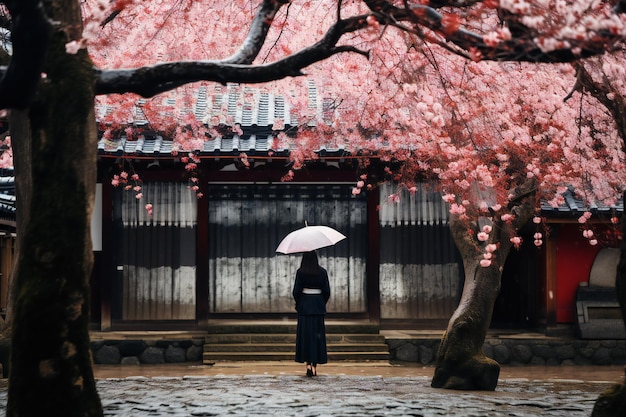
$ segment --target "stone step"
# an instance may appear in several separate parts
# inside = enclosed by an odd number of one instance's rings
[[[220,361],[293,361],[295,354],[292,352],[205,352],[203,354],[203,364],[211,364]],[[389,351],[383,351],[381,352],[328,352],[328,361],[389,361]]]
[[[253,344],[276,343],[295,343],[296,336],[295,332],[291,334],[262,334],[252,333],[222,334],[212,334],[205,336],[205,344],[238,344],[249,343]],[[347,334],[327,334],[327,343],[385,343],[385,339],[383,335],[377,334],[364,334],[351,333]]]
[[[239,322],[234,321],[230,323],[209,324],[208,334],[238,334],[245,333],[268,334],[295,334],[297,326],[295,322],[273,322],[269,323]],[[326,322],[325,327],[327,334],[339,333],[344,334],[354,333],[365,334],[378,334],[380,329],[379,325],[367,323],[335,322]]]
[[[294,343],[245,343],[241,344],[209,344],[205,345],[204,352],[291,352],[295,352],[295,347]],[[327,352],[382,352],[388,350],[388,346],[383,343],[351,344],[343,344],[327,343]]]
[[[223,320],[209,325],[208,333],[205,338],[203,361],[206,365],[218,361],[293,361],[295,356],[296,329],[297,325],[295,321],[251,322],[231,320]],[[379,333],[379,326],[368,322],[352,321],[326,321],[325,326],[329,361],[389,361],[389,349],[384,336]]]

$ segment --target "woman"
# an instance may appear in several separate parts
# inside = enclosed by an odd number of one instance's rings
[[[316,365],[327,363],[327,350],[324,318],[326,311],[326,304],[330,296],[330,289],[327,271],[319,265],[317,255],[315,251],[303,253],[300,269],[297,270],[293,292],[298,317],[296,337],[296,351],[295,362],[306,363],[306,376],[317,376]]]

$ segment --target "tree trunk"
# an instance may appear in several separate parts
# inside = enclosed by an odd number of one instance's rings
[[[532,205],[525,200],[516,208],[516,224],[508,224],[496,219],[487,242],[479,242],[476,238],[477,225],[473,226],[471,231],[468,224],[453,216],[450,221],[451,232],[462,257],[465,271],[465,280],[461,299],[457,308],[451,318],[437,353],[435,373],[431,382],[431,387],[464,390],[495,390],[498,381],[500,366],[496,361],[485,356],[482,349],[491,320],[496,299],[500,290],[503,266],[512,246],[510,238],[514,229],[526,223],[532,215]],[[480,265],[486,245],[490,243],[497,244],[498,248],[493,254],[491,266],[485,268]],[[483,219],[489,223],[490,219]]]
[[[20,243],[17,256],[11,338],[11,356],[7,410],[7,416],[61,415],[66,417],[102,416],[102,408],[96,389],[91,360],[88,329],[89,319],[89,280],[93,261],[90,233],[90,219],[94,201],[96,166],[97,136],[94,113],[93,68],[85,50],[73,56],[65,53],[65,45],[69,40],[80,38],[81,25],[80,4],[74,0],[46,2],[48,16],[57,23],[51,40],[45,67],[46,76],[41,80],[36,99],[29,111],[32,143],[20,143],[15,146],[17,184],[21,210],[34,214],[18,225]],[[13,136],[14,144],[29,138]]]
[[[498,380],[500,368],[497,362],[485,356],[482,349],[488,328],[490,324],[494,305],[500,289],[501,269],[493,265],[487,268],[481,267],[479,263],[483,253],[462,253],[465,272],[465,281],[460,303],[450,320],[437,354],[436,367],[431,386],[437,388],[468,390],[495,390]]]
[[[592,417],[622,417],[626,416],[626,384],[616,384],[601,395],[596,402],[592,413]],[[617,269],[616,280],[616,288],[617,296],[621,310],[623,321],[626,327],[626,241],[622,239],[620,247],[620,258]],[[626,237],[626,216],[622,215],[622,232]],[[626,192],[623,197],[626,202]]]

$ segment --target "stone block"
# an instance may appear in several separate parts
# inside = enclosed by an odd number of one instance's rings
[[[124,365],[137,365],[142,364],[137,356],[126,356],[121,359],[121,364]]]
[[[117,347],[108,345],[103,345],[98,350],[93,353],[93,359],[96,364],[119,364],[121,360],[121,355]]]
[[[598,365],[608,365],[612,363],[612,359],[611,357],[610,350],[607,348],[603,347],[599,349],[593,354],[592,359],[593,364]]]
[[[528,345],[521,344],[519,345],[513,345],[509,347],[510,355],[511,353],[511,360],[519,363],[526,364],[530,362],[533,356],[531,349]]]
[[[186,361],[186,350],[181,347],[177,347],[173,345],[169,345],[165,350],[164,355],[165,362],[170,363],[182,363]]]
[[[429,365],[433,363],[435,358],[435,354],[432,348],[428,346],[421,345],[418,347],[419,353],[419,362],[423,365]]]
[[[154,346],[150,346],[144,350],[139,357],[141,363],[146,364],[158,364],[165,363],[165,359],[164,357],[163,350]]]
[[[555,354],[556,358],[562,361],[568,359],[573,359],[576,355],[575,349],[570,345],[561,345],[555,348]]]
[[[533,355],[541,358],[545,360],[554,357],[555,353],[553,348],[549,345],[547,344],[536,344],[531,346],[531,350]]]
[[[203,360],[202,359],[203,352],[203,348],[204,347],[193,344],[195,345],[189,347],[186,351],[186,360],[191,362],[195,362]]]
[[[406,342],[396,347],[394,351],[394,359],[401,361],[412,362],[419,362],[419,352],[417,346],[409,342]]]
[[[494,360],[501,364],[505,364],[509,363],[510,359],[510,353],[508,348],[504,344],[501,344],[494,346]]]

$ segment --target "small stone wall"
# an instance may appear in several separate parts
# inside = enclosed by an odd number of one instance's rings
[[[626,364],[626,340],[532,339],[506,338],[487,338],[483,347],[485,355],[495,360],[500,364],[523,365],[615,365]],[[440,339],[429,338],[425,339],[397,339],[387,338],[390,354],[390,361],[415,362],[425,365],[434,365],[437,351],[440,343]]]
[[[170,363],[201,362],[203,352],[204,338],[180,340],[100,340],[91,342],[91,347],[94,364],[126,364],[130,365],[141,364],[157,364]]]

